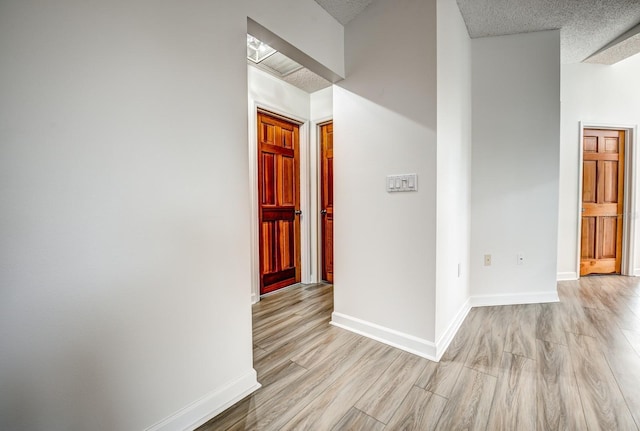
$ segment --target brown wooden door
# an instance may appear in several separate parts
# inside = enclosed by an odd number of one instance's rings
[[[321,126],[321,188],[322,240],[322,278],[328,282],[333,283],[333,124],[329,123]]]
[[[300,222],[299,211],[300,207],[299,152],[299,125],[270,115],[266,113],[258,112],[258,189],[260,249],[260,293],[264,294],[300,281]]]
[[[580,275],[595,274],[620,273],[621,267],[624,195],[624,154],[625,132],[616,130],[605,130],[585,129],[583,133],[583,173],[581,253]]]

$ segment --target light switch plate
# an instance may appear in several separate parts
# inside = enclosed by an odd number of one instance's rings
[[[386,188],[387,192],[401,192],[418,191],[417,174],[401,174],[399,175],[388,175],[386,179]]]

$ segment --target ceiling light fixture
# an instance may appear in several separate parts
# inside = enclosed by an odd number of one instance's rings
[[[253,62],[257,64],[272,55],[276,53],[277,51],[261,41],[251,35],[247,34],[247,58]]]

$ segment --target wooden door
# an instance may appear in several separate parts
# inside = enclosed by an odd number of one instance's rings
[[[583,133],[583,172],[581,254],[580,275],[596,274],[620,273],[621,269],[624,196],[624,154],[625,132],[616,130],[605,130],[585,129]]]
[[[333,284],[333,124],[329,123],[321,126],[320,130],[321,140],[321,206],[322,222],[321,220],[322,232],[322,279]]]
[[[299,133],[299,125],[262,112],[258,112],[257,146],[258,150],[258,190],[260,250],[260,293],[264,294],[300,281],[300,226]]]

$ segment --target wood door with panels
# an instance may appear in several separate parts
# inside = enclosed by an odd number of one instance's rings
[[[299,283],[301,278],[300,237],[300,175],[299,152],[299,124],[263,112],[258,112],[257,146],[258,150],[258,196],[260,264],[260,293],[264,294],[292,284]]]
[[[583,129],[583,166],[581,248],[580,275],[621,273],[624,198],[624,166],[625,132],[620,130]]]
[[[322,218],[321,222],[322,236],[322,279],[333,284],[333,218],[334,214],[333,205],[333,123],[328,123],[320,126],[321,148],[321,212]]]

